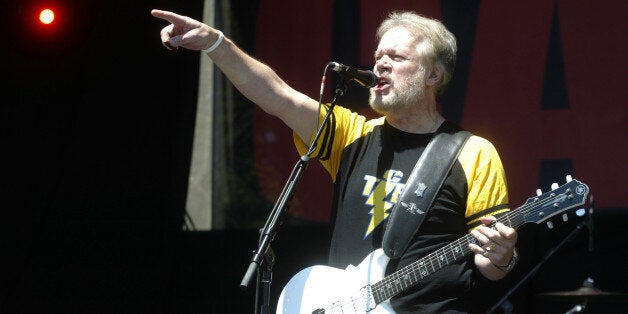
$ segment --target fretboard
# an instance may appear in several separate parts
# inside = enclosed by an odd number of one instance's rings
[[[378,304],[417,284],[422,279],[427,277],[446,266],[451,264],[461,259],[466,255],[472,253],[469,247],[470,242],[482,246],[472,235],[466,233],[466,235],[452,242],[386,277],[375,284],[371,285],[371,289],[375,303]],[[510,227],[518,227],[526,221],[525,217],[530,215],[530,207],[535,211],[541,211],[543,207],[538,204],[527,204],[513,211],[507,212],[496,220]],[[551,203],[543,202],[547,206],[551,206]]]

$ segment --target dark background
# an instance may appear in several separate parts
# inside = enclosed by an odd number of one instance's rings
[[[86,1],[72,0],[47,2],[62,11],[57,27],[51,31],[33,24],[31,17],[39,2],[6,0],[2,4],[1,72],[3,76],[1,123],[3,150],[1,242],[3,266],[0,270],[0,313],[251,313],[255,307],[255,288],[243,292],[238,288],[259,238],[255,227],[190,233],[182,231],[196,108],[199,53],[184,50],[174,53],[162,48],[158,33],[165,24],[149,15],[152,8],[167,9],[201,19],[201,1]],[[360,26],[370,2],[329,0],[313,9],[304,3],[269,1],[232,4],[232,17],[236,24],[233,36],[248,51],[261,56],[274,66],[294,50],[301,53],[276,70],[283,76],[307,78],[294,84],[316,91],[325,60],[367,66],[359,52],[370,54],[372,43],[360,41]],[[516,311],[527,313],[564,313],[573,303],[537,297],[538,292],[576,290],[589,275],[603,291],[626,291],[628,255],[625,245],[626,197],[615,193],[595,203],[603,206],[595,214],[594,251],[590,253],[588,233],[586,229],[561,248],[512,298]],[[327,203],[310,201],[302,188],[291,211],[301,224],[286,224],[272,245],[277,257],[271,296],[273,305],[282,287],[294,272],[312,264],[324,264],[328,232],[324,214],[308,214],[307,206],[326,207]],[[459,38],[461,54],[455,83],[443,102],[462,104],[445,108],[446,117],[495,135],[499,147],[506,146],[503,124],[479,125],[465,119],[463,103],[473,109],[467,79],[472,76],[475,29],[482,29],[480,1],[468,1],[463,7],[452,1],[431,1]],[[550,16],[546,52],[536,57],[551,65],[537,81],[544,91],[537,103],[545,110],[569,110],[574,101],[564,97],[573,81],[565,78],[564,54],[558,12],[569,11],[566,2],[556,1],[545,14]],[[598,167],[575,166],[570,155],[541,159],[533,182],[546,189],[549,183],[567,173],[581,172],[594,193],[618,190],[624,170],[604,174],[605,181],[589,174]],[[548,250],[558,244],[580,220],[571,220],[550,233],[541,226],[525,226],[520,229],[522,255],[526,255],[515,278],[521,278]],[[620,110],[605,114],[607,125],[625,121],[624,99],[616,85],[623,78],[610,75],[599,78],[606,82],[604,105],[613,99]],[[625,159],[622,128],[599,134],[615,147],[605,147],[604,155]],[[625,302],[592,302],[587,310],[597,313],[622,313]],[[590,15],[613,22],[608,11],[621,11],[615,2],[600,1]],[[259,122],[250,105],[243,128],[249,131],[248,143],[260,144],[251,133],[258,133]],[[312,18],[311,14],[328,17],[334,23],[312,23],[300,30],[287,16]],[[276,178],[280,183],[296,158],[289,143],[283,143],[283,168]],[[609,68],[577,69],[599,73],[625,73],[625,63],[601,62]],[[247,162],[233,164],[241,174],[255,168],[255,156],[239,155]],[[313,47],[321,47],[316,58],[324,62],[289,66],[313,51]],[[509,149],[504,149],[504,164],[515,173],[527,172],[513,164]],[[505,288],[477,302],[491,305],[505,293]],[[317,45],[287,44],[291,36],[315,41]],[[520,204],[530,193],[515,190],[512,204]],[[350,89],[348,107],[359,100],[361,91]],[[626,50],[598,50],[600,60]],[[606,30],[613,35],[625,28],[625,20]],[[261,191],[258,197],[271,204],[272,193]],[[586,118],[594,119],[599,103],[592,107]],[[394,1],[389,6],[410,6],[410,2]],[[581,144],[598,147],[582,135]],[[550,151],[549,145],[539,144],[536,149]],[[319,170],[313,163],[310,178]],[[521,86],[526,92],[535,82]],[[382,14],[373,14],[374,25]],[[519,178],[510,176],[515,187]],[[275,120],[267,119],[266,124],[277,124]]]

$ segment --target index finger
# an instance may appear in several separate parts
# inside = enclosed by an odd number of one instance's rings
[[[163,19],[173,24],[184,20],[184,17],[175,13],[169,11],[165,11],[156,9],[152,9],[154,10],[151,10],[151,14],[155,17]]]

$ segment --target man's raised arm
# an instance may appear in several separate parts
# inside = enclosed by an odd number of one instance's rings
[[[241,93],[250,100],[255,103],[266,112],[279,118],[298,134],[304,141],[308,141],[317,125],[318,117],[318,102],[311,98],[295,90],[280,78],[273,69],[243,51],[220,31],[194,19],[171,12],[154,9],[150,13],[155,17],[168,21],[171,24],[163,28],[160,33],[163,45],[170,50],[176,50],[180,47],[192,50],[204,50],[213,61]]]

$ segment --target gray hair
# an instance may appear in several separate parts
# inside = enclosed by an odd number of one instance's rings
[[[419,45],[418,52],[430,65],[434,65],[442,71],[443,75],[436,87],[436,94],[440,96],[452,78],[453,73],[456,60],[457,45],[455,36],[438,20],[425,17],[419,14],[409,11],[396,11],[389,14],[387,18],[381,23],[377,30],[376,35],[378,42],[385,33],[391,29],[399,26],[403,27],[413,35],[414,35]]]

